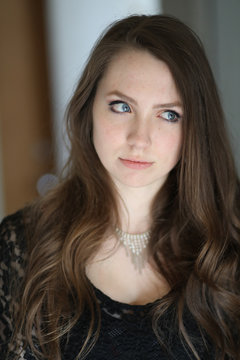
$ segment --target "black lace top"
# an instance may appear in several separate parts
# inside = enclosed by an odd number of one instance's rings
[[[167,352],[160,344],[152,329],[151,310],[157,302],[144,305],[128,305],[113,300],[94,287],[93,287],[101,309],[101,326],[100,335],[95,345],[85,359],[90,360],[127,359],[136,360],[162,360],[173,359],[180,360],[195,359],[193,354],[184,342],[182,342],[171,320],[174,307],[169,309],[161,319],[159,326],[159,332],[167,348]],[[11,304],[18,301],[12,294],[12,280],[18,284],[23,279],[26,260],[26,243],[24,235],[24,226],[21,211],[4,219],[0,228],[0,336],[1,352],[0,359],[5,360],[7,351],[9,355],[8,359],[14,359],[13,345],[11,341],[11,337],[13,326],[10,313]],[[62,341],[62,360],[73,360],[79,352],[85,334],[88,328],[89,320],[88,312],[85,313],[71,331],[68,341]],[[214,359],[213,350],[207,340],[203,341],[196,323],[187,310],[184,317],[184,324],[193,341],[201,360]],[[28,348],[22,351],[18,359],[36,359]],[[21,341],[17,348],[21,350]]]

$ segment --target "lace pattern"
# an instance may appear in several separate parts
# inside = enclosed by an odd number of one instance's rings
[[[169,318],[170,314],[167,312],[161,320],[161,331],[168,340],[168,346],[171,351],[171,355],[165,351],[158,341],[152,329],[152,323],[150,311],[156,302],[145,305],[130,305],[121,303],[113,300],[99,290],[93,287],[101,310],[101,326],[100,335],[95,346],[86,358],[88,360],[127,359],[150,360],[155,360],[159,359],[163,360],[172,359],[183,360],[194,359],[193,355],[184,345],[178,335],[177,331],[174,333],[170,327]],[[13,328],[13,324],[11,316],[11,310],[13,306],[17,306],[17,297],[14,296],[14,290],[15,286],[20,284],[24,276],[24,269],[26,265],[26,239],[24,233],[24,226],[22,212],[20,211],[3,220],[0,229],[0,331],[1,359],[6,359],[6,353],[9,352],[8,360],[13,359],[16,354],[16,349],[21,350],[22,343],[20,337],[18,344],[11,344],[11,338]],[[62,350],[62,360],[73,360],[79,352],[88,328],[89,320],[88,312],[80,318],[78,322],[72,330],[69,337],[69,341],[64,343]],[[207,351],[199,334],[198,328],[191,316],[186,316],[185,322],[188,332],[199,339],[197,349],[202,360],[214,359],[213,351],[208,350]],[[18,356],[18,360],[37,360],[27,347],[26,351],[21,351],[21,355]],[[168,336],[170,332],[172,335]]]

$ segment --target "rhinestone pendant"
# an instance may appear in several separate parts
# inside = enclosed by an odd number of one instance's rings
[[[127,256],[130,256],[133,264],[136,270],[137,270],[141,273],[142,270],[145,264],[147,256],[147,247],[149,240],[150,236],[150,232],[148,231],[143,233],[137,234],[130,234],[125,232],[118,228],[116,228],[116,233],[119,240],[125,248],[126,250]]]

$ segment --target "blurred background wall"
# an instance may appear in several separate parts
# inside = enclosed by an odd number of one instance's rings
[[[239,19],[240,11],[240,0],[172,0],[162,0],[162,7],[164,12],[175,16],[179,18],[189,25],[199,36],[203,43],[213,70],[223,105],[231,139],[238,171],[240,175],[240,121],[238,111],[238,105],[240,101],[240,93],[239,89],[240,79],[240,23]]]
[[[240,48],[239,44],[240,26],[238,19],[240,0],[152,0],[123,0],[116,2],[109,0],[35,0],[1,0],[0,5],[0,47],[1,51],[0,64],[0,217],[16,210],[37,197],[37,182],[45,173],[58,174],[62,167],[67,156],[64,140],[64,112],[92,46],[101,32],[110,22],[132,13],[160,13],[171,14],[183,20],[197,32],[203,42],[210,60],[224,106],[233,144],[236,160],[240,170],[240,147],[239,143],[240,127],[237,108],[239,97],[238,85],[240,81]]]
[[[54,167],[53,153],[51,147],[53,135],[52,130],[52,118],[48,82],[48,56],[46,52],[45,15],[44,2],[27,0],[0,0],[0,7],[0,122],[0,138],[1,172],[0,191],[1,215],[14,211],[37,196],[36,183],[41,174],[48,172]]]

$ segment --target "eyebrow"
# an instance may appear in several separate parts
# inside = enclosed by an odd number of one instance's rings
[[[107,96],[111,96],[113,95],[118,96],[124,100],[125,100],[134,104],[135,105],[137,105],[137,102],[132,98],[124,94],[117,90],[116,90],[107,94]],[[175,101],[177,102],[165,103],[161,104],[157,104],[153,106],[154,110],[156,108],[163,108],[182,107],[182,103],[179,101]]]

